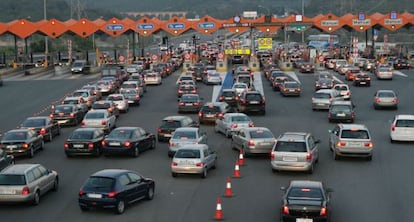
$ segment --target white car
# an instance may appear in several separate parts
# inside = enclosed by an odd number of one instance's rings
[[[226,137],[230,138],[231,136],[237,132],[242,128],[247,127],[254,127],[253,121],[246,114],[242,113],[226,113],[221,119],[217,119],[216,122],[215,127],[215,131],[218,132],[223,133]]]
[[[222,79],[220,75],[220,73],[214,72],[216,73],[210,72],[209,72],[204,76],[203,80],[205,84],[217,84],[221,85],[222,83]]]
[[[129,111],[129,106],[128,99],[122,94],[111,94],[107,96],[106,100],[111,101],[113,101],[117,107],[120,111],[125,113]]]
[[[235,90],[236,94],[240,96],[243,92],[248,91],[248,85],[245,83],[234,83],[232,87],[233,90]]]
[[[116,116],[110,112],[106,110],[91,110],[85,115],[83,120],[81,124],[82,127],[101,128],[102,129],[106,132],[109,133],[111,129],[115,128],[116,126]]]
[[[146,74],[145,73],[144,80],[147,85],[161,85],[162,83],[162,78],[160,74],[156,72],[151,72]]]
[[[144,90],[142,86],[141,88],[138,81],[130,80],[131,81],[127,81],[123,82],[120,88],[120,90],[125,89],[133,89],[138,91],[139,92],[139,96],[142,97],[144,93]]]
[[[172,157],[179,148],[186,144],[207,144],[207,135],[205,132],[201,132],[199,128],[197,127],[180,127],[175,130],[172,136],[169,141],[169,145],[168,156]]]
[[[391,142],[398,141],[414,141],[414,115],[396,115],[393,120],[392,123],[390,131],[390,140]]]
[[[351,92],[349,86],[346,84],[335,84],[333,87],[333,89],[337,90],[344,100],[350,100],[351,98]]]

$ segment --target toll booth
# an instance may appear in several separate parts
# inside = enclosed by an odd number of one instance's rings
[[[228,68],[227,58],[226,57],[223,53],[219,53],[217,56],[216,69],[218,72],[227,72]]]
[[[259,72],[260,70],[260,63],[258,59],[254,54],[252,57],[251,55],[251,58],[249,62],[249,66],[252,71],[255,72]]]
[[[192,65],[192,62],[190,61],[186,61],[183,63],[183,67],[182,70],[183,68],[182,72],[185,73],[187,72]]]

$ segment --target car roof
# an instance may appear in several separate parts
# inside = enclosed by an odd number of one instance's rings
[[[335,90],[332,89],[321,89],[317,91],[314,93],[319,93],[330,94]]]
[[[377,90],[377,93],[382,92],[396,93],[392,90]]]
[[[333,105],[352,105],[352,102],[351,101],[347,101],[337,100],[338,101],[334,101],[331,103],[331,107]]]
[[[305,141],[306,136],[310,133],[300,132],[285,132],[279,136],[277,140],[288,141]]]
[[[226,102],[207,102],[202,106],[221,106],[227,104]]]
[[[233,89],[223,89],[222,92],[235,92],[235,90]]]
[[[183,144],[178,150],[184,149],[189,150],[189,149],[196,150],[200,150],[208,148],[208,145],[206,144]]]
[[[162,119],[165,120],[180,120],[185,119],[190,117],[184,116],[180,116],[176,115],[178,116],[168,116]]]
[[[198,131],[199,129],[200,128],[192,127],[181,127],[177,128],[175,132],[180,131]]]
[[[366,126],[362,124],[341,124],[343,123],[337,125],[341,127],[340,128],[348,130],[354,129],[363,130],[368,130]]]
[[[47,116],[36,116],[34,117],[29,117],[25,119],[47,119],[51,117]]]
[[[269,129],[265,127],[250,127],[246,128],[243,128],[247,131],[258,131],[256,130],[270,131],[271,133],[270,129]]]
[[[96,172],[90,176],[102,177],[106,177],[115,178],[122,174],[127,172],[131,172],[130,170],[122,169],[106,169]]]
[[[293,180],[290,182],[290,186],[293,187],[303,187],[314,188],[318,188],[322,187],[322,182],[318,181],[304,180]]]
[[[131,130],[140,129],[140,127],[125,126],[121,126],[123,127],[118,127],[113,130]]]
[[[398,115],[396,115],[396,119],[403,119],[410,120],[414,120],[414,115],[400,114]]]
[[[23,174],[28,170],[38,166],[40,166],[40,164],[15,164],[8,167],[1,171],[1,174]]]
[[[230,117],[237,116],[248,116],[246,114],[242,113],[227,113],[223,115],[226,116],[232,116]]]

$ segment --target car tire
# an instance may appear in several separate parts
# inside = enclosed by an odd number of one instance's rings
[[[94,154],[95,157],[99,157],[101,154],[100,148],[97,148]]]
[[[123,214],[125,210],[125,202],[123,200],[119,200],[116,205],[115,212],[117,214]]]
[[[154,137],[154,141],[153,139],[150,149],[155,149],[156,147],[156,142]]]
[[[33,205],[39,205],[40,203],[40,192],[37,190],[34,195],[33,200]]]
[[[132,157],[138,157],[139,155],[139,148],[137,147],[135,147],[134,151],[132,155],[134,156]]]
[[[89,208],[85,206],[80,206],[81,211],[89,211]]]
[[[333,150],[333,159],[335,160],[339,160],[340,159],[339,154],[338,156],[335,150]]]
[[[272,167],[272,173],[277,173],[280,172],[276,169],[273,169]]]
[[[369,156],[366,158],[368,161],[372,161],[372,156],[373,155]]]
[[[203,179],[207,177],[208,172],[206,171],[208,171],[207,168],[203,168],[203,172],[201,174],[201,178],[203,178]]]
[[[147,191],[145,198],[148,200],[152,200],[154,197],[154,187],[150,186]]]
[[[395,142],[390,136],[390,141],[391,143],[395,143]]]
[[[58,177],[56,177],[53,183],[52,191],[57,191],[59,186],[59,181]]]
[[[311,164],[311,166],[308,172],[309,174],[313,174],[314,170],[314,164]]]
[[[171,174],[173,178],[174,176],[174,178],[178,176],[178,174],[173,172]]]
[[[29,158],[33,158],[35,154],[35,151],[33,147],[30,147],[29,154],[28,153]]]
[[[210,168],[215,169],[217,168],[217,157],[214,161],[214,163],[212,167]]]
[[[231,135],[231,131],[230,133],[227,129],[225,132],[225,136],[228,138],[230,138],[232,134]]]

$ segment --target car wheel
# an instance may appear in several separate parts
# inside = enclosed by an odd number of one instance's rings
[[[247,158],[251,156],[248,152],[245,151],[245,148],[242,148],[243,154],[243,156]]]
[[[95,157],[99,157],[101,154],[100,148],[97,148],[94,155]]]
[[[135,147],[133,154],[133,157],[138,157],[139,155],[139,151],[138,147]]]
[[[314,164],[311,164],[311,166],[308,172],[309,174],[313,174],[314,170]]]
[[[58,190],[59,182],[58,177],[56,177],[53,184],[52,191],[57,191]]]
[[[36,191],[33,198],[33,205],[39,205],[40,201],[40,192],[38,191]]]
[[[391,143],[395,143],[395,142],[390,136],[390,141]]]
[[[89,208],[85,206],[80,206],[81,211],[89,211]]]
[[[150,150],[151,149],[155,149],[156,147],[156,143],[155,138],[152,142]]]
[[[115,211],[115,213],[120,214],[124,213],[125,209],[125,202],[123,200],[119,200],[117,203]]]
[[[154,196],[154,187],[150,186],[147,191],[146,195],[146,199],[148,200],[152,200]]]
[[[29,157],[29,158],[33,158],[35,154],[35,152],[33,148],[34,147],[30,147],[29,154],[28,153]]]
[[[333,150],[333,159],[335,160],[339,160],[340,159],[339,154],[338,156],[335,150]]]
[[[272,173],[275,173],[280,172],[276,169],[273,169],[272,167]]]
[[[204,168],[202,174],[201,173],[201,178],[206,178],[208,173],[207,170],[207,168]]]
[[[373,160],[372,159],[372,154],[370,157],[369,155],[366,159],[369,161]]]
[[[230,134],[232,133],[228,131],[230,130],[226,130],[225,132],[225,136],[228,138],[230,138],[232,134]]]
[[[171,176],[172,174],[172,177],[177,177],[179,175],[176,173],[172,172]]]

